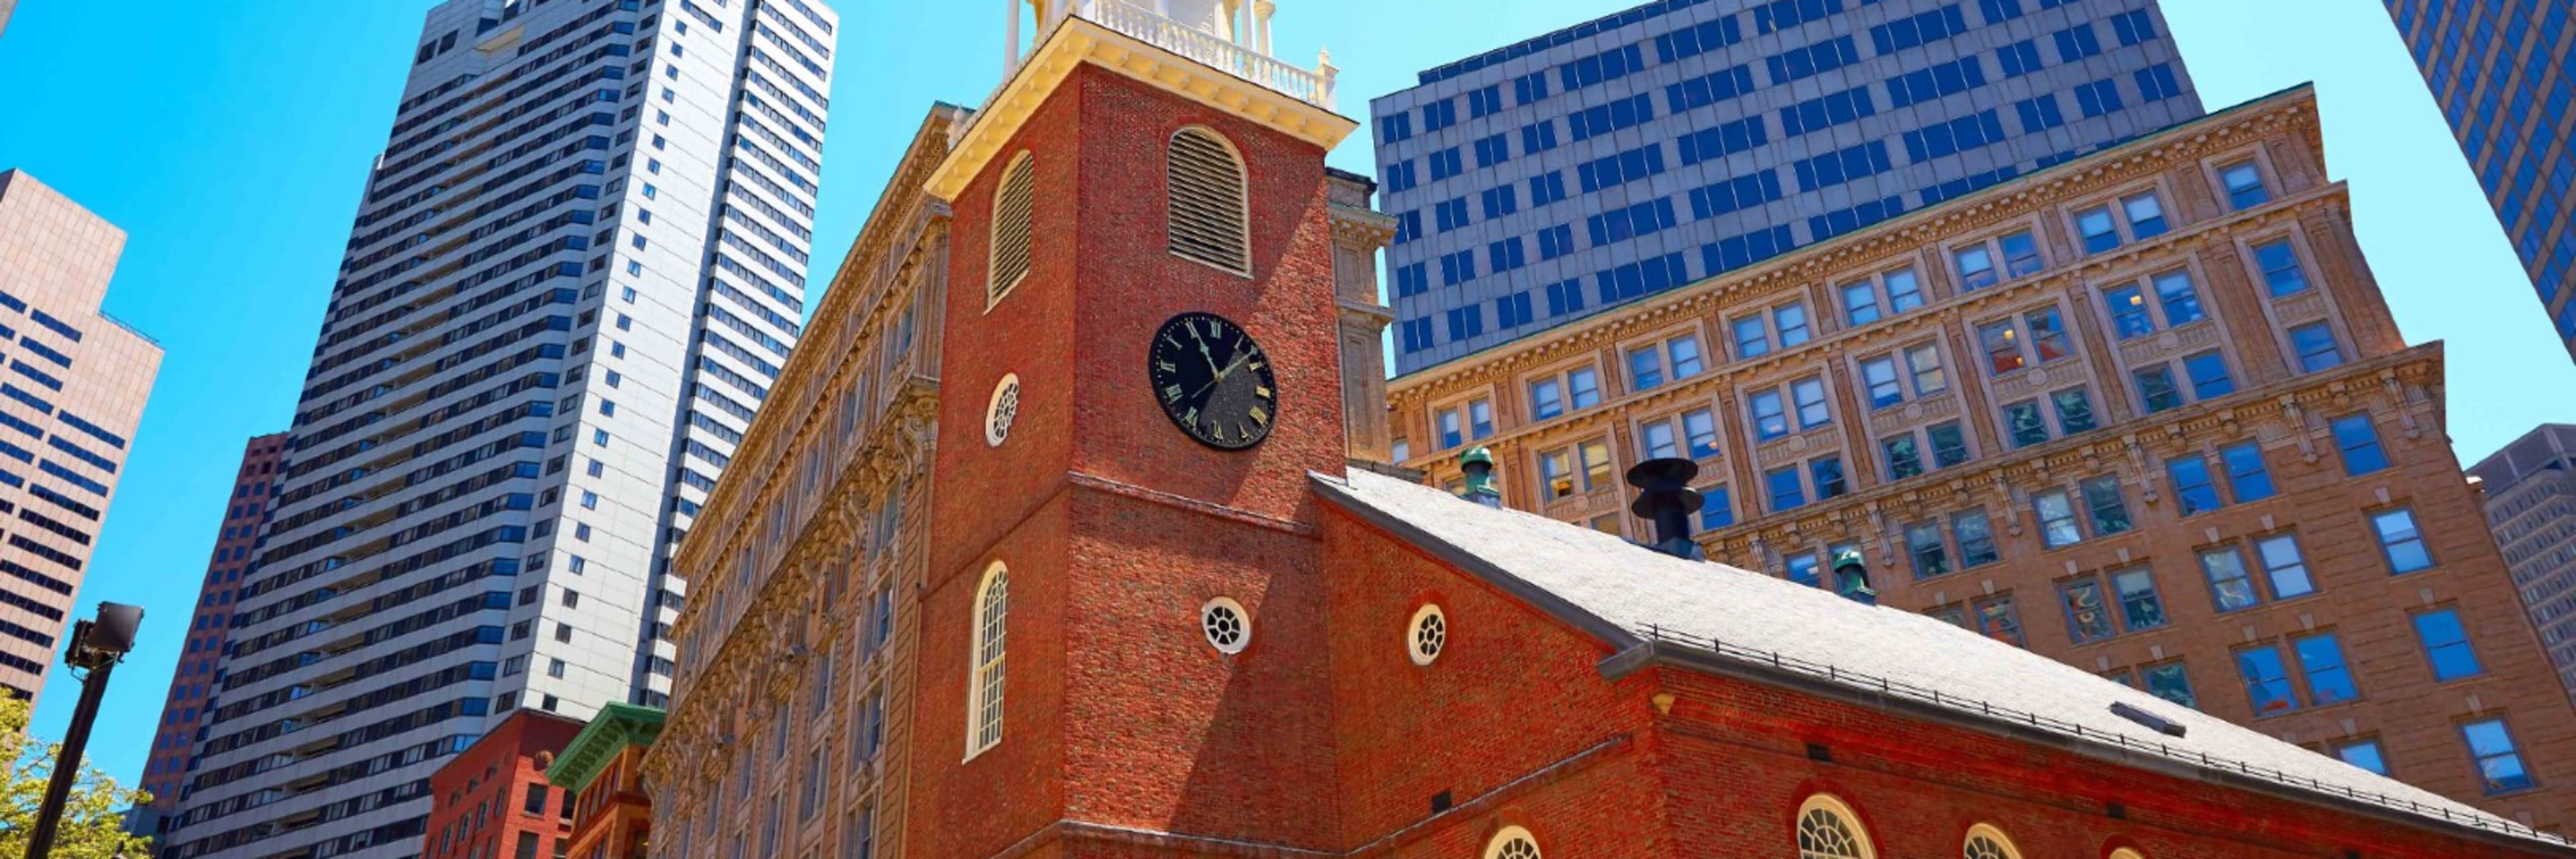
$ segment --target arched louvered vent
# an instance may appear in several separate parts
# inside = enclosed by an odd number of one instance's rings
[[[1169,145],[1167,163],[1169,203],[1168,246],[1173,254],[1244,276],[1250,276],[1245,172],[1242,160],[1225,140],[1207,129],[1193,127],[1176,132]]]
[[[1024,151],[1008,165],[995,192],[991,228],[991,256],[988,287],[988,308],[996,304],[1027,275],[1029,270],[1034,188],[1033,158]]]

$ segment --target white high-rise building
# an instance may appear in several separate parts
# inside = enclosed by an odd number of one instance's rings
[[[265,537],[239,589],[209,720],[201,730],[163,859],[422,855],[429,773],[516,706],[586,718],[606,701],[665,702],[675,645],[664,636],[688,588],[663,568],[800,333],[836,16],[821,0],[449,0],[429,11],[390,137],[367,184],[296,414]],[[519,814],[521,785],[500,810]]]

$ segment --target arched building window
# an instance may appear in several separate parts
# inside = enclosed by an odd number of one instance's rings
[[[996,304],[1029,273],[1030,264],[1034,187],[1033,156],[1024,150],[1007,165],[996,188],[991,215],[990,256],[988,271],[988,309]]]
[[[1991,825],[1977,824],[1969,830],[1962,848],[1963,859],[2021,859],[2021,855],[2006,835]]]
[[[1506,826],[1493,836],[1483,854],[1483,859],[1543,859],[1533,835],[1527,829],[1517,826]]]
[[[1173,254],[1243,276],[1250,276],[1246,172],[1242,158],[1227,140],[1205,127],[1189,127],[1176,132],[1169,141],[1167,155],[1168,197],[1168,248]]]
[[[977,590],[974,634],[973,667],[969,697],[969,738],[967,754],[969,758],[998,744],[1002,736],[1004,689],[1004,659],[1006,648],[1006,621],[1008,610],[1008,575],[1005,566],[997,561],[988,568]]]
[[[1866,831],[1851,808],[1838,798],[1827,794],[1817,794],[1807,799],[1798,813],[1796,837],[1800,859],[1876,859],[1877,855]]]

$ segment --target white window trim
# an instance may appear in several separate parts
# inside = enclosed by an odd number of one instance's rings
[[[987,674],[1002,672],[1006,662],[1008,603],[1008,573],[1005,565],[997,559],[988,566],[974,591],[970,634],[968,691],[966,713],[966,749],[962,760],[971,760],[1001,743],[1000,713],[996,713],[996,732],[990,743],[981,740],[982,717],[988,706],[997,709],[1003,706],[1006,696],[997,695],[988,700],[984,691]],[[983,632],[987,621],[986,600],[997,582],[1003,587],[1000,639],[1004,651],[989,661],[980,658],[987,642]]]
[[[988,212],[987,237],[987,281],[985,309],[987,314],[1028,278],[1034,267],[1034,214],[1036,190],[1034,186],[1034,158],[1031,150],[1023,150],[1006,163],[992,194],[992,203]],[[1002,197],[1014,178],[1024,172],[1029,175],[1031,202],[1029,232],[1023,252],[1029,257],[1026,267],[1008,283],[995,282],[1000,244],[998,240]]]
[[[1966,846],[1982,835],[2003,849],[2005,853],[2004,859],[2020,859],[2023,855],[2014,842],[1997,827],[1986,823],[1979,823],[1972,826],[1962,838],[1961,847],[1962,855],[1965,855]]]
[[[1166,140],[1166,210],[1167,254],[1220,271],[1246,278],[1253,277],[1249,193],[1250,172],[1248,161],[1240,149],[1225,135],[1206,125],[1189,125],[1176,130]],[[1232,160],[1237,173],[1238,184],[1234,191],[1239,239],[1244,254],[1241,268],[1232,267],[1180,253],[1170,247],[1170,237],[1174,224],[1170,205],[1175,196],[1170,177],[1174,148],[1181,137],[1193,133],[1216,142]]]
[[[1426,603],[1413,614],[1404,627],[1405,648],[1412,662],[1418,666],[1429,666],[1445,652],[1447,639],[1449,635],[1449,626],[1442,608],[1435,603]],[[1420,646],[1416,633],[1426,620],[1438,618],[1442,627],[1441,640],[1438,646],[1426,651]]]
[[[1022,396],[1020,380],[1014,373],[1006,373],[997,383],[989,400],[985,425],[985,439],[989,447],[998,447],[1006,441],[1016,418]]]
[[[1538,840],[1524,827],[1514,825],[1504,827],[1494,834],[1483,851],[1483,859],[1501,859],[1505,848],[1516,841],[1527,842],[1535,853],[1544,855],[1538,848]]]
[[[1239,654],[1248,648],[1252,635],[1252,614],[1235,600],[1221,596],[1211,599],[1203,604],[1198,614],[1197,619],[1203,636],[1216,651],[1229,656]],[[1222,609],[1230,612],[1237,618],[1240,628],[1237,639],[1230,645],[1217,641],[1213,633],[1207,629],[1207,620],[1211,612]]]
[[[1820,793],[1811,796],[1803,802],[1793,818],[1792,840],[1799,834],[1798,829],[1810,813],[1821,810],[1838,818],[1847,826],[1859,849],[1861,859],[1877,859],[1879,854],[1872,839],[1856,811],[1838,797],[1831,794]]]

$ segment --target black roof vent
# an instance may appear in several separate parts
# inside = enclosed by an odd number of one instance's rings
[[[1702,556],[1691,534],[1689,516],[1701,508],[1703,495],[1689,484],[1699,471],[1696,463],[1686,458],[1667,457],[1641,461],[1626,472],[1626,481],[1641,490],[1631,506],[1631,512],[1654,523],[1656,532],[1652,549],[1680,558],[1698,560]]]
[[[2187,730],[2184,725],[2149,712],[2124,702],[2115,702],[2108,707],[2113,714],[2166,735],[2179,738],[2185,736]]]

